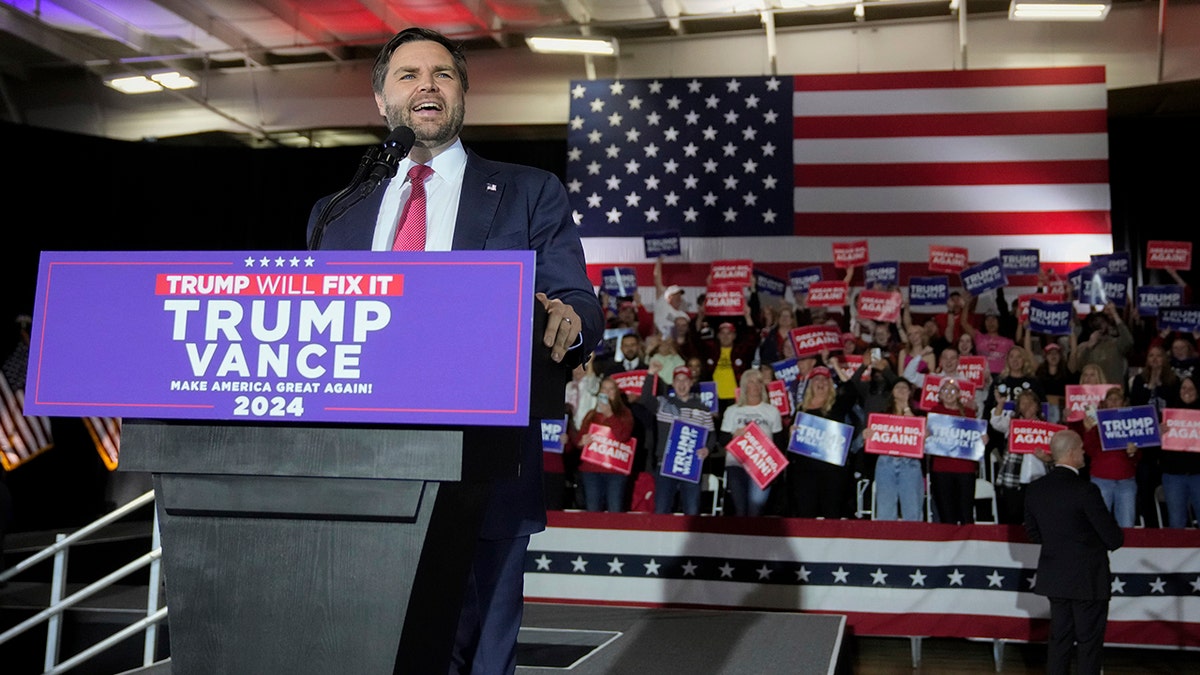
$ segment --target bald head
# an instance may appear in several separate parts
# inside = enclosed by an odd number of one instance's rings
[[[1050,439],[1050,451],[1052,460],[1056,464],[1072,466],[1076,468],[1082,468],[1084,455],[1082,437],[1077,433],[1070,430],[1062,430],[1055,433]]]

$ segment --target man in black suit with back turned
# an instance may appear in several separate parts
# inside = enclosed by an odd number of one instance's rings
[[[1077,644],[1078,672],[1082,675],[1100,674],[1111,586],[1108,552],[1119,548],[1123,543],[1123,532],[1105,505],[1098,488],[1078,473],[1085,463],[1082,439],[1076,432],[1066,430],[1055,433],[1050,442],[1051,456],[1055,466],[1048,474],[1032,482],[1026,490],[1024,526],[1030,540],[1041,545],[1034,592],[1049,597],[1051,614],[1046,673],[1053,675],[1068,674],[1073,645]]]
[[[423,250],[532,250],[536,252],[535,287],[538,308],[545,311],[545,328],[532,362],[532,398],[564,405],[570,370],[583,362],[604,333],[604,318],[585,266],[582,246],[571,217],[565,188],[553,174],[534,168],[485,160],[466,150],[459,138],[465,117],[466,59],[460,45],[431,30],[409,27],[393,37],[378,55],[371,78],[376,102],[390,129],[406,126],[415,131],[415,142],[408,157],[401,161],[394,178],[332,220],[321,235],[319,249],[392,250],[400,216],[413,189],[409,172],[419,163],[433,170],[424,182],[426,221]],[[479,460],[503,460],[496,479],[444,484],[439,486],[430,529],[454,538],[450,547],[426,540],[414,583],[413,596],[423,595],[428,612],[405,623],[395,672],[444,672],[463,673],[486,675],[514,672],[517,635],[522,615],[524,559],[530,535],[546,527],[541,471],[542,459],[540,418],[527,428],[503,429],[466,428],[463,441],[464,454]],[[471,307],[462,307],[463,323],[448,330],[490,330],[489,326],[473,325]],[[314,242],[313,234],[328,197],[315,204],[308,226],[308,241]],[[427,572],[439,579],[464,579],[466,583],[421,583]],[[552,381],[555,392],[541,389]]]

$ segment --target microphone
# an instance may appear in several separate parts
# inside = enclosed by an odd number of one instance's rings
[[[381,146],[372,146],[362,158],[351,183],[327,202],[319,214],[308,242],[309,250],[319,250],[326,227],[347,211],[350,207],[364,199],[374,191],[383,180],[394,177],[400,161],[407,155],[415,141],[415,134],[410,127],[398,127],[390,132]],[[334,208],[342,209],[334,216]]]
[[[400,162],[409,152],[415,141],[415,133],[411,128],[402,126],[393,129],[382,144],[382,154],[372,167],[360,190],[363,195],[370,194],[381,182],[393,178]]]

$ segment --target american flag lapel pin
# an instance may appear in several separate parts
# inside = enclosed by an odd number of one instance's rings
[[[486,186],[486,190],[490,192],[494,192],[498,190],[496,184],[492,183],[487,183]]]

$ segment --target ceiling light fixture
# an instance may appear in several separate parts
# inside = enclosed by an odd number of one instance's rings
[[[617,56],[619,52],[617,38],[597,36],[577,36],[559,35],[555,36],[543,35],[526,37],[526,42],[531,51],[538,53],[575,54],[609,56]]]
[[[174,90],[192,88],[198,86],[198,82],[189,76],[173,71],[153,74],[148,77],[143,75],[125,76],[106,79],[105,84],[125,94],[140,94],[161,91],[165,88]]]
[[[1043,0],[1039,2],[1024,2],[1013,0],[1010,4],[1009,19],[1015,21],[1104,21],[1111,8],[1111,0],[1105,0],[1098,2],[1058,2]]]

